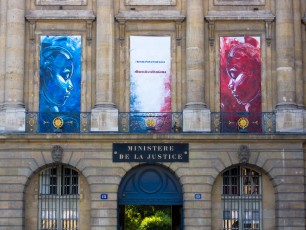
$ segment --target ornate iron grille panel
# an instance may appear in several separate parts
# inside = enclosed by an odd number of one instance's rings
[[[144,112],[139,113],[135,113],[131,112],[132,113],[119,113],[119,132],[140,133],[165,133],[178,132],[182,132],[182,113],[142,113]]]
[[[275,133],[276,128],[275,121],[275,113],[251,113],[247,112],[229,113],[223,112],[225,113],[212,113],[212,132],[229,133]]]
[[[30,133],[71,133],[90,132],[90,124],[91,126],[90,117],[91,113],[26,113],[26,131]]]

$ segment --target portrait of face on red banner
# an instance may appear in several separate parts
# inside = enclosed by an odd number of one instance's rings
[[[255,36],[241,36],[239,37],[220,37],[220,108],[221,112],[261,112],[261,67],[260,44],[260,38]]]

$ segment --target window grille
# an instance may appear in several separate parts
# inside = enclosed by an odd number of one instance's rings
[[[71,168],[59,165],[41,171],[40,176],[39,208],[39,223],[38,230],[78,230],[79,208],[79,173]]]
[[[257,172],[251,169],[243,167],[235,167],[228,170],[222,174],[223,180],[222,196],[223,208],[223,230],[261,230],[261,209],[262,205],[261,184],[261,175]]]

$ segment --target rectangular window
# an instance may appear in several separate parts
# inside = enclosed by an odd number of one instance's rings
[[[225,173],[224,176],[225,174],[227,175],[223,177],[223,194],[226,195],[239,195],[239,177],[239,173],[237,170],[237,168],[233,168]]]
[[[58,190],[57,183],[57,177],[56,168],[50,168],[52,169],[45,170],[41,176],[40,179],[41,180],[40,183],[41,183],[40,192],[42,194],[57,194],[57,188]]]
[[[63,184],[62,188],[63,188],[62,194],[65,195],[74,194],[78,194],[78,174],[73,170],[69,168],[65,168],[63,174],[62,173],[63,179]]]

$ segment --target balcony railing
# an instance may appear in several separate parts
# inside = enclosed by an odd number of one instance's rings
[[[90,132],[90,127],[91,113],[42,113],[28,112],[26,115],[26,132],[31,133],[86,133]]]
[[[275,113],[271,112],[257,113],[249,113],[245,112],[237,113],[229,113],[211,112],[211,133],[276,133],[276,120]],[[118,122],[118,132],[114,133],[148,133],[184,133],[183,128],[183,113],[178,112],[168,113],[146,113],[120,112]],[[97,133],[91,131],[91,113],[42,113],[28,112],[26,115],[26,133],[91,133]]]
[[[221,113],[211,112],[211,132],[216,133],[276,133],[276,118],[275,113],[269,112],[260,113],[238,112],[237,113],[231,112],[225,113]]]

